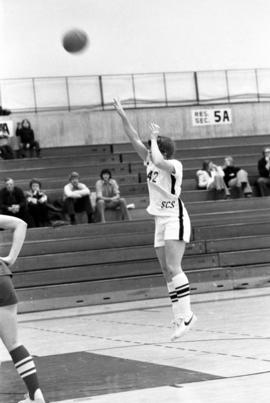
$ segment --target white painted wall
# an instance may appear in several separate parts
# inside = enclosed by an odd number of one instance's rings
[[[47,0],[0,0],[0,45],[1,55],[0,78],[95,74],[107,74],[172,71],[226,69],[237,68],[270,68],[269,42],[270,34],[270,0],[264,0]],[[92,43],[87,51],[78,55],[71,55],[64,51],[61,45],[62,34],[71,27],[77,27],[86,30]]]

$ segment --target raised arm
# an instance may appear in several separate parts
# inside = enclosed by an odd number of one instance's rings
[[[152,122],[150,125],[151,135],[151,158],[153,162],[157,167],[170,173],[173,174],[175,173],[175,169],[174,165],[171,161],[166,159],[166,156],[161,153],[158,144],[158,139],[160,128],[158,125]]]
[[[0,228],[5,229],[9,229],[13,231],[12,244],[8,256],[0,258],[2,260],[9,265],[13,265],[15,262],[20,252],[23,245],[26,233],[27,225],[24,221],[18,218],[10,216],[0,214]]]
[[[117,112],[121,118],[125,132],[132,144],[136,152],[137,152],[141,159],[145,161],[148,153],[148,151],[146,147],[141,140],[138,134],[138,133],[129,120],[122,106],[120,101],[116,99],[114,99],[114,106]]]

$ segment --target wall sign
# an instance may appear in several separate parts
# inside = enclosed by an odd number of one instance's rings
[[[193,110],[191,111],[192,115],[192,122],[193,126],[217,125],[231,124],[232,122],[232,116],[230,107],[225,109],[203,109]]]

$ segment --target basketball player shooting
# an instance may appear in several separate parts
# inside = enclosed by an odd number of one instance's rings
[[[167,286],[172,305],[174,330],[171,339],[173,341],[184,335],[195,323],[197,319],[191,308],[189,281],[181,266],[186,244],[190,241],[191,228],[189,216],[183,203],[180,198],[183,172],[182,163],[173,157],[175,147],[172,139],[160,135],[160,127],[155,123],[150,123],[150,139],[148,143],[150,148],[149,151],[141,140],[138,133],[132,125],[127,116],[119,100],[114,99],[114,106],[121,119],[125,132],[132,144],[135,150],[146,165],[147,171],[147,179],[149,194],[149,205],[147,209],[148,213],[154,216],[155,222],[155,231],[154,246]]]

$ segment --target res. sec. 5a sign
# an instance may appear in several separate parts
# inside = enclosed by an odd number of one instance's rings
[[[193,110],[191,111],[192,115],[192,122],[193,126],[215,125],[219,125],[230,124],[232,123],[232,116],[230,107],[225,109],[203,109]]]

